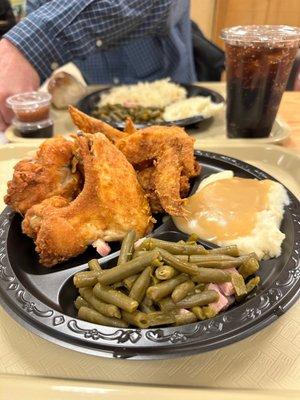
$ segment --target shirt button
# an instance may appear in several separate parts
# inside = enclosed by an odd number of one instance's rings
[[[120,82],[119,78],[115,77],[113,79],[113,83],[116,84],[118,84]]]
[[[96,45],[97,47],[101,47],[102,45],[102,40],[101,39],[97,39],[96,41]]]
[[[51,69],[54,71],[55,70],[59,67],[59,64],[57,62],[53,62],[51,65]]]

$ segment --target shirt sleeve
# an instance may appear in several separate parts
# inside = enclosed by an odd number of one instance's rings
[[[118,45],[127,40],[157,33],[157,28],[161,29],[163,20],[165,26],[172,0],[117,0],[113,1],[105,0],[53,0],[47,2],[29,15],[8,32],[4,37],[13,43],[26,57],[37,70],[43,80],[50,75],[53,69],[53,65],[61,65],[75,59],[83,58],[94,51],[101,49],[105,50]]]

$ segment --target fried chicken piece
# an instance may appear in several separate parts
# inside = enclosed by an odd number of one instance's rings
[[[70,105],[68,109],[74,124],[81,130],[84,132],[92,133],[91,134],[99,132],[105,134],[106,137],[113,142],[113,143],[121,138],[126,134],[113,127],[101,120],[88,116],[73,106]]]
[[[138,132],[137,131],[131,118],[129,117],[127,117],[125,123],[124,132],[127,136],[128,135]]]
[[[159,213],[164,212],[162,207],[158,196],[155,190],[155,166],[150,166],[137,171],[137,175],[139,182],[144,190],[150,204],[152,213]],[[180,180],[180,198],[184,198],[188,195],[190,188],[190,183],[188,177],[184,175],[181,175]]]
[[[80,190],[80,176],[78,172],[72,172],[72,163],[74,148],[74,143],[61,137],[45,140],[38,150],[34,158],[20,161],[15,166],[12,180],[8,182],[8,187],[7,194],[4,199],[5,203],[10,206],[16,211],[23,214],[31,207],[47,198],[57,195],[63,196],[70,201],[76,197]]]
[[[183,206],[184,201],[181,197],[181,182],[185,182],[185,187],[187,184],[187,180],[198,175],[200,171],[200,166],[195,161],[193,146],[195,140],[188,136],[183,128],[178,127],[160,126],[153,126],[140,130],[117,141],[116,145],[125,155],[128,160],[134,167],[146,161],[152,160],[154,168],[154,175],[153,179],[155,191],[159,199],[162,208],[171,215],[184,216],[185,212]]]
[[[102,131],[125,155],[128,160],[134,167],[138,171],[139,179],[150,200],[152,211],[155,212],[161,208],[171,215],[178,216],[185,216],[185,211],[183,205],[184,201],[181,197],[181,192],[188,193],[189,179],[196,176],[200,173],[200,166],[195,160],[193,148],[194,140],[186,134],[183,128],[175,126],[153,126],[143,129],[135,131],[131,128],[126,132],[112,135],[105,125]],[[75,124],[81,129],[89,127],[92,132],[96,132],[103,122],[90,117],[72,107],[71,115]],[[141,173],[145,164],[149,168],[149,164],[153,168],[150,179],[147,172]],[[160,207],[158,206],[157,198],[159,199]],[[180,187],[184,182],[184,188]]]
[[[44,265],[49,267],[82,253],[91,244],[99,239],[109,241],[122,240],[128,230],[134,229],[140,238],[152,228],[152,220],[149,205],[133,168],[122,153],[102,134],[80,136],[76,139],[83,164],[85,180],[83,189],[76,199],[68,205],[64,206],[61,199],[57,198],[47,200],[40,204],[32,207],[26,214],[22,227],[24,233],[34,237],[37,251],[40,256],[40,262]]]
[[[30,238],[36,239],[39,230],[44,216],[48,214],[49,212],[53,211],[53,208],[60,208],[65,207],[69,205],[69,201],[63,197],[59,196],[54,196],[44,200],[40,203],[33,206],[27,211],[24,219],[22,223],[22,229]]]

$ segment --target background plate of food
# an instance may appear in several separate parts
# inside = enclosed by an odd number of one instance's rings
[[[299,273],[299,202],[293,194],[268,174],[242,161],[223,155],[193,149],[193,140],[179,127],[151,127],[121,132],[99,120],[95,120],[71,107],[72,118],[82,133],[76,137],[50,139],[42,144],[36,155],[17,164],[4,201],[9,205],[3,212],[0,219],[1,250],[0,299],[4,307],[16,320],[39,335],[67,348],[99,356],[140,359],[167,358],[212,350],[240,340],[262,329],[286,312],[298,299],[300,290]],[[210,221],[218,220],[218,212],[222,216],[215,231]],[[199,238],[187,236],[194,231]],[[100,123],[102,134],[96,133]]]
[[[110,87],[98,90],[80,100],[77,105],[80,110],[87,114],[100,119],[119,129],[124,129],[126,118],[130,117],[138,128],[144,127],[155,124],[166,125],[188,126],[196,124],[210,118],[224,108],[225,101],[222,95],[210,89],[204,87],[187,84],[178,84],[166,79],[150,82],[142,82],[135,84]]]

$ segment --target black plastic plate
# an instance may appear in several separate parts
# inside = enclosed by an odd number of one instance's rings
[[[147,329],[119,329],[97,325],[76,319],[76,315],[73,303],[77,294],[72,282],[73,273],[86,269],[88,260],[96,255],[91,248],[82,255],[50,269],[39,265],[33,242],[21,232],[21,217],[7,208],[3,212],[0,219],[0,299],[3,306],[10,315],[21,324],[40,336],[67,348],[90,354],[109,357],[138,359],[167,358],[199,353],[215,349],[240,340],[262,329],[288,310],[291,305],[295,303],[300,294],[300,257],[299,253],[300,233],[300,212],[299,201],[289,191],[290,204],[286,208],[281,230],[286,234],[280,257],[262,262],[259,272],[261,283],[258,289],[241,304],[235,305],[225,312],[209,320],[178,327]],[[274,179],[262,171],[241,161],[229,157],[207,152],[196,152],[197,159],[203,166],[200,176],[195,183],[193,190],[196,189],[201,179],[213,173],[231,169],[237,176],[262,179]],[[177,241],[187,236],[177,231],[169,216],[152,232],[154,236]],[[118,254],[119,244],[113,244],[113,253],[101,259],[102,268],[108,268],[114,265]]]
[[[99,102],[101,98],[102,94],[106,93],[112,89],[113,86],[98,90],[86,96],[80,100],[77,104],[77,108],[87,114],[91,115],[96,106]],[[219,93],[204,87],[187,84],[179,84],[187,90],[187,97],[203,96],[211,98],[212,102],[217,103],[221,103],[226,101]],[[205,117],[201,115],[197,115],[192,117],[184,119],[159,123],[160,125],[164,125],[189,126],[201,123],[202,122],[211,119],[211,117]],[[124,130],[124,122],[106,121],[112,126],[118,129]],[[153,122],[149,123],[141,124],[135,124],[136,128],[139,129],[149,126],[153,125]]]

